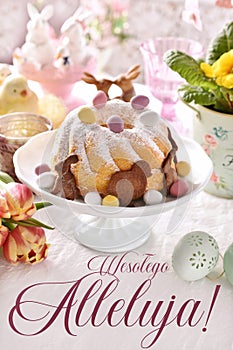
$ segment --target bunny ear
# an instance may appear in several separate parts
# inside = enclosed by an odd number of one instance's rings
[[[38,10],[32,3],[28,3],[27,5],[27,9],[29,17],[32,19],[36,17],[36,15],[37,17],[39,12]]]
[[[96,78],[90,73],[88,72],[84,72],[82,78],[82,80],[86,82],[87,83],[92,84],[97,82]]]
[[[136,65],[132,67],[127,71],[126,76],[127,79],[134,79],[138,77],[140,73],[139,69],[140,67],[140,65]]]
[[[43,20],[47,21],[53,16],[54,10],[53,5],[48,5],[46,6],[45,6],[42,10],[40,14]]]
[[[81,22],[82,22],[88,18],[89,16],[90,18],[91,12],[85,9],[81,6],[79,6],[77,10],[74,13],[72,17],[73,17]]]
[[[74,17],[71,17],[69,18],[65,21],[61,27],[60,31],[61,31],[62,34],[66,33],[75,23],[74,19],[72,18]]]

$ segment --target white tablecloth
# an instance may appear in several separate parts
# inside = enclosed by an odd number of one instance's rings
[[[233,288],[224,275],[220,278],[211,280],[207,278],[194,282],[183,282],[174,272],[172,266],[172,253],[175,245],[185,233],[196,230],[203,230],[214,236],[217,241],[222,255],[233,240],[233,200],[221,199],[202,192],[189,202],[182,211],[170,211],[155,217],[152,232],[147,242],[132,252],[117,254],[100,253],[89,249],[70,239],[57,229],[45,232],[51,245],[47,260],[34,266],[23,265],[11,266],[0,255],[0,337],[1,349],[12,350],[16,349],[35,350],[69,349],[92,350],[110,349],[115,350],[166,349],[183,350],[190,349],[233,350]],[[37,217],[48,224],[56,211],[56,207],[50,207],[37,212]],[[218,270],[222,269],[220,258]]]
[[[202,192],[188,204],[183,215],[179,219],[171,233],[165,233],[173,215],[172,211],[160,215],[155,221],[150,238],[144,245],[134,251],[126,254],[110,254],[93,251],[69,239],[58,230],[47,231],[48,240],[51,244],[47,260],[34,266],[21,265],[11,266],[0,256],[1,285],[0,294],[0,329],[2,349],[13,350],[20,345],[20,349],[56,349],[61,350],[65,348],[86,350],[90,349],[133,350],[148,346],[149,349],[195,349],[228,350],[233,349],[233,287],[224,276],[213,281],[207,278],[193,282],[185,282],[178,278],[172,268],[171,256],[175,245],[182,235],[193,230],[203,230],[214,236],[218,243],[222,255],[233,240],[232,233],[233,221],[232,217],[233,201],[217,198]],[[50,212],[57,208],[51,207],[37,213],[39,218],[49,223]],[[139,271],[125,272],[125,266],[136,262],[141,266]],[[122,299],[116,306],[116,312],[110,316],[109,323],[107,317],[116,301]],[[151,268],[156,262],[160,264],[157,274]],[[211,303],[215,292],[219,292],[211,310]],[[160,321],[165,318],[166,312],[168,317],[163,329]],[[139,294],[132,305],[132,297],[137,290]],[[199,304],[193,316],[191,312],[196,304]],[[85,295],[89,292],[88,300],[83,304]],[[162,301],[162,305],[159,311],[155,309]],[[156,333],[158,338],[153,345],[149,346],[156,337]],[[106,293],[101,303],[100,299],[102,293]],[[174,303],[169,314],[167,308]],[[143,309],[149,301],[148,309]],[[160,326],[161,334],[157,335]],[[181,308],[186,305],[185,311]],[[204,333],[203,328],[208,329]]]

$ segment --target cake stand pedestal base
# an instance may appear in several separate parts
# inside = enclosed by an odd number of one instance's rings
[[[49,210],[49,217],[52,223],[55,224],[56,228],[60,231],[67,237],[91,249],[103,252],[115,253],[133,250],[142,245],[147,241],[150,235],[152,226],[156,218],[151,216],[146,217],[126,218],[115,218],[97,217],[90,215],[83,214],[77,215],[72,214],[68,216],[66,210],[64,213],[61,208],[56,208],[56,211]]]

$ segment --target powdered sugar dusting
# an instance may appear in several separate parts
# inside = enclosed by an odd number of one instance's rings
[[[103,108],[97,109],[93,106],[88,106],[97,114],[97,123],[91,124],[86,124],[80,121],[77,114],[77,109],[71,112],[60,127],[57,132],[56,138],[52,152],[52,164],[53,166],[58,162],[65,159],[70,153],[74,153],[78,155],[79,163],[72,165],[72,172],[80,189],[82,194],[95,190],[98,182],[97,178],[103,173],[104,181],[114,173],[121,169],[126,170],[124,167],[134,163],[143,158],[144,153],[153,167],[151,172],[156,172],[160,167],[165,157],[171,149],[172,146],[168,138],[168,132],[166,124],[159,118],[153,128],[148,129],[140,123],[139,118],[142,111],[133,109],[129,103],[117,99],[109,101]],[[115,133],[108,129],[106,125],[108,118],[113,115],[116,115],[122,118],[125,124],[125,129],[119,133]],[[160,143],[155,143],[157,138]],[[162,143],[162,149],[159,147]]]

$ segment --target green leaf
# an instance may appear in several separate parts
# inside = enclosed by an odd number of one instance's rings
[[[176,72],[190,84],[194,86],[199,86],[208,89],[216,89],[218,88],[216,84],[208,78],[206,77],[204,73],[201,69],[199,63],[194,59],[188,55],[182,52],[175,50],[168,50],[164,56],[164,60],[169,67]]]
[[[27,225],[28,223],[28,226],[32,226],[41,227],[52,230],[55,228],[50,226],[49,226],[45,224],[34,218],[30,218],[28,219],[22,222]],[[22,221],[19,221],[18,224],[20,225]]]
[[[6,172],[0,171],[0,181],[4,182],[6,184],[12,182],[14,182],[14,179],[8,174]]]
[[[181,92],[181,98],[187,103],[193,102],[196,104],[208,106],[213,105],[215,104],[216,100],[215,95],[210,92],[206,91],[200,87],[184,85],[180,90],[179,88],[179,92]]]
[[[233,22],[230,23],[225,25],[225,26],[210,43],[209,47],[208,47],[206,56],[206,60],[209,64],[213,64],[223,53],[227,52],[232,49],[233,49]]]
[[[51,206],[53,205],[49,202],[36,202],[35,205],[37,210],[39,210],[49,206]]]
[[[16,221],[12,219],[8,219],[8,222],[10,222],[17,225],[28,227],[41,227],[47,229],[53,230],[55,228],[50,226],[49,226],[41,222],[40,221],[33,218],[30,218],[26,220]]]

